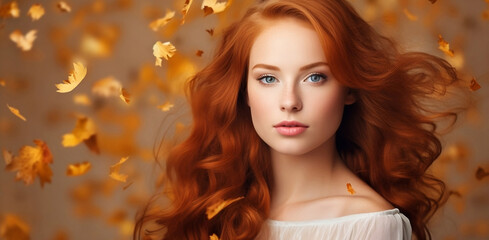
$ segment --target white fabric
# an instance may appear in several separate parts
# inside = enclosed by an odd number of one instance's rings
[[[331,219],[304,221],[288,221],[266,220],[256,240],[325,240],[361,239],[378,240],[382,239],[395,240],[410,240],[412,231],[409,219],[396,208],[388,210],[376,212],[355,214]]]

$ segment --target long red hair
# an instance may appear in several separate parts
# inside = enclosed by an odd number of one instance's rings
[[[272,175],[268,146],[259,138],[253,127],[249,108],[246,103],[246,84],[249,53],[255,38],[267,24],[267,20],[286,17],[293,17],[310,23],[322,40],[325,55],[335,78],[352,91],[357,99],[355,103],[345,107],[343,119],[336,136],[337,149],[347,166],[374,189],[409,218],[415,236],[419,239],[431,238],[426,226],[428,221],[443,201],[445,186],[442,181],[427,173],[427,169],[440,154],[442,147],[436,134],[438,118],[451,117],[456,120],[456,114],[451,112],[436,113],[425,105],[426,101],[435,95],[445,95],[446,87],[460,81],[454,69],[445,61],[437,57],[423,53],[401,53],[392,41],[380,35],[356,13],[345,0],[282,0],[278,1],[266,1],[249,9],[243,18],[226,29],[210,64],[191,78],[187,85],[187,92],[193,116],[193,124],[189,137],[171,151],[166,161],[166,188],[171,204],[161,211],[150,213],[144,210],[137,223],[133,238],[139,238],[145,222],[153,221],[164,229],[166,239],[208,239],[214,232],[222,239],[252,239],[257,235],[269,213],[272,183]],[[207,207],[221,200],[241,197],[245,197],[222,210],[217,216],[209,220],[205,215]]]

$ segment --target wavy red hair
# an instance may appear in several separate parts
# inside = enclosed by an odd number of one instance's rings
[[[151,213],[143,211],[137,223],[133,238],[140,238],[144,223],[152,220],[165,229],[165,239],[208,239],[214,232],[222,239],[252,239],[257,235],[269,213],[272,183],[272,174],[268,147],[257,135],[251,122],[250,110],[246,103],[246,84],[249,53],[255,38],[271,19],[290,17],[309,22],[319,35],[333,75],[344,85],[351,89],[356,98],[356,103],[345,107],[343,119],[336,136],[337,149],[347,166],[374,189],[409,218],[415,236],[419,239],[431,238],[426,224],[443,201],[445,186],[442,181],[427,173],[427,169],[440,154],[442,147],[436,133],[439,118],[451,117],[454,121],[457,115],[452,112],[434,112],[424,104],[435,95],[445,95],[447,86],[460,82],[455,69],[442,59],[423,53],[401,53],[393,42],[377,33],[371,26],[364,21],[345,0],[280,0],[261,3],[250,9],[243,18],[226,29],[210,64],[191,78],[187,85],[187,92],[193,116],[193,124],[189,137],[170,152],[166,162],[166,185],[172,204],[160,212]],[[206,217],[206,208],[220,200],[241,197],[245,198],[230,205],[209,221]]]

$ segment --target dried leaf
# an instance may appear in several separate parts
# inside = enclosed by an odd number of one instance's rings
[[[34,40],[35,40],[37,36],[36,37],[37,30],[31,30],[24,36],[19,30],[15,30],[10,34],[10,38],[13,42],[17,44],[17,48],[18,47],[23,51],[28,51],[32,48]]]
[[[191,5],[193,1],[194,0],[186,0],[184,6],[181,11],[182,15],[182,19],[181,24],[184,24],[185,22],[185,18],[187,15]]]
[[[166,112],[170,110],[174,105],[168,101],[163,104],[157,107],[160,109],[164,112]]]
[[[22,115],[21,115],[19,110],[15,108],[10,106],[7,103],[7,106],[12,113],[24,121],[26,121],[26,118]]]
[[[404,8],[403,13],[404,11],[405,16],[411,21],[417,21],[418,19],[418,17],[410,12],[407,8]]]
[[[347,188],[347,191],[352,195],[356,193],[351,184],[349,183],[346,184]]]
[[[12,214],[6,214],[3,220],[0,225],[0,235],[2,239],[9,240],[29,240],[30,238],[30,227],[22,220],[17,216]]]
[[[13,2],[7,3],[5,4],[0,6],[0,17],[5,18],[11,17],[16,18],[20,17],[20,13],[17,2],[15,1],[11,1]]]
[[[96,95],[108,98],[109,97],[116,97],[120,95],[122,87],[122,85],[118,80],[111,76],[99,80],[99,81],[93,84],[92,89],[92,93]]]
[[[202,9],[204,10],[204,16],[206,16],[210,14],[217,13],[224,11],[231,3],[232,1],[230,0],[226,2],[217,2],[217,0],[203,0],[203,2],[201,8]]]
[[[201,50],[197,50],[196,55],[196,56],[201,57],[204,52]]]
[[[77,163],[68,165],[68,167],[66,173],[67,176],[78,176],[83,175],[89,171],[91,167],[91,163],[89,162],[85,162],[81,163]]]
[[[30,16],[33,21],[39,20],[45,13],[45,11],[41,4],[33,4],[28,11],[28,15]]]
[[[475,77],[471,80],[470,85],[470,89],[473,91],[475,91],[481,88],[481,87],[476,80]]]
[[[64,80],[63,83],[57,84],[54,85],[58,88],[57,92],[64,93],[71,92],[75,87],[79,85],[79,84],[84,78],[86,76],[87,70],[81,62],[76,62],[74,63],[73,64],[74,68],[74,72],[72,73],[68,76],[68,80]]]
[[[72,133],[64,134],[63,136],[62,145],[65,147],[73,147],[84,141],[88,140],[88,139],[96,134],[96,127],[94,122],[90,119],[82,116],[78,118],[75,127],[72,131]]]
[[[168,22],[172,20],[175,14],[175,11],[167,11],[166,15],[162,18],[160,18],[151,22],[149,25],[149,26],[152,30],[156,32],[157,31],[162,27],[166,25]]]
[[[176,53],[176,48],[169,42],[162,43],[159,41],[158,41],[154,44],[153,49],[153,54],[156,58],[155,66],[161,66],[162,58],[164,58],[167,60],[174,55],[175,51]]]
[[[64,1],[59,1],[57,4],[58,9],[62,11],[63,12],[71,12],[71,7]]]
[[[33,147],[29,146],[22,147],[19,151],[19,155],[15,156],[10,159],[10,163],[6,166],[6,170],[11,171],[18,171],[16,176],[16,180],[23,180],[26,185],[32,184],[36,176],[40,176],[39,177],[42,188],[45,182],[51,182],[52,171],[48,164],[53,162],[52,154],[45,142],[38,140],[34,140],[34,142],[37,146]]]
[[[94,57],[109,57],[112,51],[111,45],[112,47],[113,43],[107,39],[96,37],[90,34],[86,34],[82,36],[81,45],[81,51],[85,54]]]
[[[439,39],[438,41],[439,47],[440,51],[441,50],[446,54],[451,57],[455,56],[454,55],[454,51],[451,49],[450,48],[449,43],[445,41],[441,35],[441,34],[438,35]]]
[[[125,88],[121,88],[120,91],[120,95],[119,95],[122,100],[127,104],[129,104],[131,100],[131,97],[129,93]]]
[[[219,240],[219,237],[215,234],[213,234],[211,235],[209,240]]]
[[[109,175],[112,179],[123,182],[126,182],[128,175],[124,174],[120,174],[119,172],[121,165],[130,157],[123,157],[119,162],[114,165],[111,166]]]
[[[489,176],[489,172],[486,172],[482,167],[478,167],[476,173],[476,178],[477,180],[481,180],[486,177]]]
[[[206,29],[206,33],[207,31],[212,37],[214,33],[214,29],[212,28],[210,29]]]
[[[89,97],[85,94],[77,94],[73,96],[73,100],[75,104],[86,106],[90,106],[92,103]]]
[[[212,219],[215,216],[222,210],[229,205],[235,202],[244,198],[243,196],[236,198],[218,202],[212,205],[207,208],[206,213],[208,219]]]

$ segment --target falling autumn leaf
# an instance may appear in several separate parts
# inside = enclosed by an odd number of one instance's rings
[[[18,5],[16,1],[11,1],[13,2],[7,3],[5,4],[0,6],[0,17],[5,18],[6,18],[10,17],[17,18],[20,16],[20,11],[18,7]]]
[[[45,13],[45,11],[41,4],[33,4],[28,11],[28,15],[30,16],[33,21],[39,20]]]
[[[119,172],[121,165],[130,157],[123,157],[119,162],[115,164],[110,167],[110,171],[109,176],[113,179],[122,182],[126,182],[128,175],[119,173]]]
[[[115,78],[111,76],[110,76],[99,80],[93,84],[92,89],[92,93],[99,96],[108,98],[109,97],[114,97],[119,96],[121,92],[122,84]]]
[[[158,106],[158,108],[162,110],[163,112],[167,112],[168,111],[173,107],[174,107],[174,105],[168,101],[163,104]]]
[[[438,41],[439,47],[439,49],[443,51],[446,54],[451,57],[455,56],[454,55],[454,51],[451,49],[450,48],[449,43],[445,41],[441,35],[442,34],[438,35],[439,39]]]
[[[32,48],[34,40],[35,40],[37,36],[36,37],[37,30],[31,30],[24,36],[19,30],[15,30],[10,34],[10,38],[13,42],[17,44],[17,48],[18,47],[23,51],[28,51]]]
[[[129,104],[131,100],[131,97],[129,93],[125,88],[121,88],[120,91],[120,95],[119,95],[122,100],[127,104]]]
[[[481,88],[481,87],[478,83],[475,78],[473,78],[470,83],[470,89],[473,91],[475,91]]]
[[[212,37],[214,33],[214,29],[210,28],[212,29],[206,29],[206,33],[207,31]]]
[[[352,195],[356,193],[353,188],[351,184],[349,183],[346,184],[347,188],[347,191]]]
[[[17,216],[12,214],[6,214],[3,220],[0,224],[0,235],[2,239],[9,240],[29,240],[30,238],[30,227],[22,220]]]
[[[53,158],[51,152],[45,142],[40,140],[34,140],[34,142],[37,146],[33,147],[29,146],[25,146],[20,149],[18,156],[12,156],[9,162],[6,167],[6,170],[11,171],[18,171],[16,176],[16,180],[23,180],[26,185],[32,184],[36,176],[40,176],[39,177],[42,188],[45,182],[51,182],[52,171],[48,164],[53,163]],[[5,157],[5,151],[4,154]]]
[[[417,21],[418,19],[418,17],[413,14],[406,8],[405,7],[403,11],[405,15],[409,20],[413,21]]]
[[[153,49],[153,54],[156,58],[155,66],[161,66],[162,58],[164,58],[167,60],[174,55],[175,51],[176,53],[176,48],[169,42],[162,43],[159,41],[158,41],[154,44]]]
[[[185,19],[187,15],[191,5],[193,1],[194,0],[186,0],[184,4],[184,6],[181,11],[182,15],[182,19],[181,24],[184,24],[185,23]]]
[[[428,0],[433,4],[438,0]]]
[[[64,1],[59,1],[57,4],[58,9],[62,11],[63,12],[71,12],[71,7]]]
[[[63,83],[57,84],[54,85],[58,88],[57,92],[61,93],[65,93],[70,92],[77,86],[80,84],[80,83],[84,78],[86,76],[87,70],[81,62],[77,62],[73,63],[74,68],[74,72],[72,73],[68,76],[68,80],[64,80]]]
[[[478,167],[476,173],[476,178],[477,180],[481,180],[486,177],[489,176],[489,172],[486,172],[482,167]]]
[[[203,2],[201,8],[202,9],[204,10],[204,16],[206,16],[210,14],[217,13],[224,11],[231,3],[231,0],[230,0],[226,2],[217,2],[217,0],[203,0]]]
[[[90,106],[92,104],[90,98],[85,94],[77,94],[73,96],[73,100],[75,104],[86,106]]]
[[[166,25],[168,22],[172,20],[175,14],[175,11],[167,11],[166,15],[162,18],[160,18],[151,22],[149,25],[149,26],[152,30],[156,32],[157,31],[162,27]]]
[[[235,202],[244,198],[243,196],[236,198],[218,202],[212,205],[207,208],[206,213],[208,219],[212,219],[215,216],[222,210],[229,205]]]
[[[0,79],[0,86],[5,87],[6,85],[6,81],[2,79]]]
[[[76,146],[83,141],[85,141],[89,139],[96,134],[96,128],[95,124],[90,118],[84,117],[83,116],[78,118],[75,127],[72,131],[72,133],[64,134],[63,136],[62,145],[65,147],[72,147]]]
[[[196,55],[196,56],[201,57],[204,52],[201,50],[197,50]]]
[[[213,234],[211,235],[209,240],[219,240],[219,237],[215,234]]]
[[[10,106],[7,103],[7,106],[12,113],[24,121],[26,121],[26,118],[22,115],[21,115],[19,110],[15,108]]]
[[[67,176],[78,176],[82,175],[86,173],[90,170],[91,166],[91,163],[89,162],[84,162],[82,163],[77,163],[68,165],[68,167],[66,173]]]

